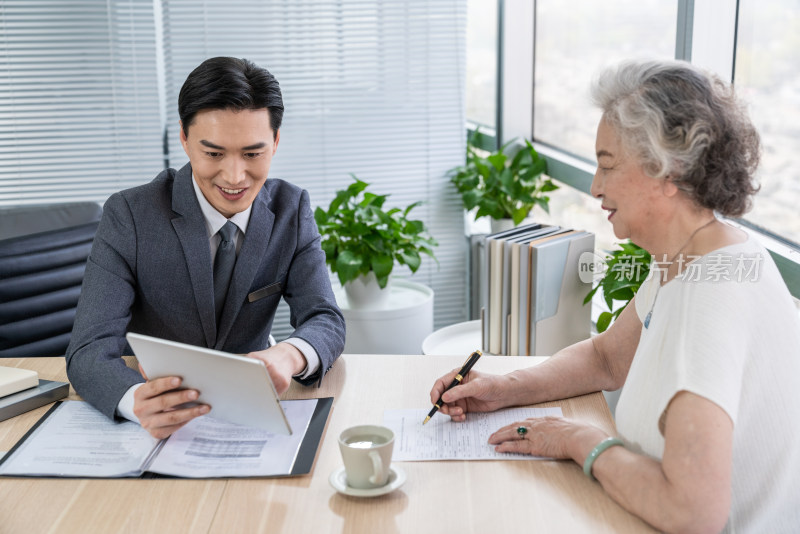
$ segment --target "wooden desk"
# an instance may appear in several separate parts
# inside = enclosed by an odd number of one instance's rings
[[[342,464],[336,437],[345,428],[354,424],[381,423],[384,410],[429,406],[428,392],[436,377],[464,362],[462,356],[345,355],[338,361],[319,389],[293,385],[286,398],[335,396],[335,403],[312,476],[280,479],[178,480],[0,479],[0,532],[187,532],[394,533],[439,532],[479,533],[530,530],[553,532],[654,532],[644,523],[618,506],[571,461],[493,461],[407,462],[399,464],[409,477],[404,486],[390,494],[368,500],[339,495],[328,483],[329,474]],[[614,426],[602,394],[597,393],[546,405],[561,405],[565,416],[588,421],[611,432]],[[48,408],[44,407],[0,423],[0,450],[8,450]],[[4,360],[0,364],[36,369],[44,379],[66,380],[63,358]],[[483,371],[500,373],[537,363],[544,358],[518,357],[484,357],[477,366]],[[71,389],[70,399],[79,399]]]

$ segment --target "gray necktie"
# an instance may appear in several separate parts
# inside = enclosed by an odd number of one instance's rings
[[[233,222],[229,221],[218,232],[221,238],[215,257],[213,272],[214,294],[214,299],[217,323],[218,325],[232,276],[236,259],[236,246],[234,238],[238,229]]]

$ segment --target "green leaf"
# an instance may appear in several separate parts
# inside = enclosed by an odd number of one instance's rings
[[[328,216],[326,212],[320,207],[316,207],[314,214],[314,218],[317,226],[323,225],[327,222]]]
[[[408,251],[401,251],[398,255],[402,258],[402,262],[408,266],[412,272],[416,272],[419,267],[421,263],[421,258],[418,252],[414,250]]]
[[[462,194],[462,199],[465,207],[468,211],[472,209],[479,204],[483,196],[481,192],[477,190],[471,190],[473,191],[468,191]]]
[[[522,161],[523,157],[525,157],[526,153],[524,150],[519,150],[514,157],[511,162],[510,167],[512,169],[519,169],[520,165]]]
[[[475,220],[477,220],[481,217],[486,216],[491,216],[492,211],[490,211],[485,205],[481,205],[483,206],[480,206],[476,213]]]
[[[425,226],[423,222],[416,220],[411,221],[407,221],[404,229],[406,233],[413,234],[420,234],[425,230]]]
[[[362,238],[361,242],[371,249],[373,251],[377,253],[383,252],[383,239],[378,233],[372,233],[367,235]]]
[[[419,251],[427,255],[433,259],[438,263],[438,261],[436,258],[432,249],[427,247],[421,247],[420,246]],[[433,240],[429,240],[432,241],[431,245],[434,246],[439,245]]]
[[[418,201],[411,204],[407,207],[405,209],[402,216],[407,217],[411,210],[418,206],[422,204],[422,201]]]
[[[586,296],[583,301],[584,306],[585,305],[590,302],[597,291],[601,286],[598,284],[590,290],[588,294]]]
[[[326,256],[326,263],[333,267],[335,266],[336,250],[336,242],[331,239],[327,239],[321,242],[321,247]],[[333,272],[336,272],[334,267]]]
[[[541,207],[545,212],[549,214],[549,197],[543,196],[545,197],[537,197],[535,200],[535,204]]]
[[[494,153],[486,158],[492,165],[495,169],[499,171],[504,169],[507,158],[505,154],[499,153]]]
[[[549,192],[554,191],[559,189],[558,185],[552,182],[552,180],[546,180],[542,185],[540,189],[541,192]]]
[[[631,289],[631,287],[622,287],[615,290],[615,291],[611,292],[611,296],[614,300],[623,301],[630,301],[634,297],[634,293]]]
[[[481,175],[476,173],[470,174],[463,173],[456,176],[451,180],[456,185],[458,190],[462,193],[462,195],[475,189],[478,188],[481,183]]]
[[[485,214],[491,215],[499,210],[500,206],[496,200],[488,198],[484,198],[484,199],[480,206],[480,211],[485,211],[484,215]],[[502,218],[502,214],[501,216],[497,218]]]
[[[510,192],[512,189],[515,182],[514,176],[510,169],[504,169],[500,175],[500,181],[506,192]]]
[[[365,192],[364,195],[363,199],[359,204],[359,206],[364,207],[368,206],[374,203],[379,197],[376,195],[370,192]]]
[[[372,270],[378,278],[383,277],[388,277],[392,270],[394,261],[392,257],[387,255],[381,255],[372,257],[371,262],[371,268]]]
[[[524,220],[530,211],[530,207],[523,207],[514,211],[512,215],[513,220],[515,225],[517,225]]]
[[[476,161],[475,164],[476,169],[479,175],[485,179],[488,180],[492,173],[490,167],[482,163]]]
[[[547,165],[546,160],[540,159],[532,163],[532,168],[534,173],[538,175],[545,173],[547,169]]]
[[[334,199],[331,203],[327,212],[328,216],[334,216],[338,210],[341,205],[345,203],[350,196],[346,190],[344,191],[339,191]]]
[[[381,208],[389,195],[376,195],[369,192],[365,192],[363,200],[358,204],[360,207],[367,208]]]
[[[607,329],[611,322],[612,318],[612,313],[603,311],[600,315],[597,321],[596,326],[598,333],[602,333]]]
[[[354,179],[354,183],[349,185],[346,191],[349,196],[355,197],[359,194],[365,190],[368,185],[367,183],[360,180],[353,174],[350,176]]]
[[[376,279],[378,284],[381,289],[385,289],[388,282],[388,275],[384,276],[376,276]]]
[[[606,304],[609,309],[613,309],[613,299],[610,294],[610,291],[608,285],[604,285],[603,288],[603,294],[604,300]]]
[[[342,251],[336,259],[336,270],[342,283],[353,280],[358,277],[363,261],[362,257],[350,251]]]

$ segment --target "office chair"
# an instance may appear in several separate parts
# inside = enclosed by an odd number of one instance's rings
[[[0,358],[63,356],[68,346],[86,263],[102,210],[95,202],[74,204],[42,206],[0,210]]]

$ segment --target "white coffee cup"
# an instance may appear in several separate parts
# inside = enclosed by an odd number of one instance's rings
[[[361,425],[348,428],[341,433],[339,439],[339,445],[342,456],[347,477],[347,485],[356,489],[370,489],[384,486],[388,482],[394,441],[394,435],[391,429],[376,425]]]

